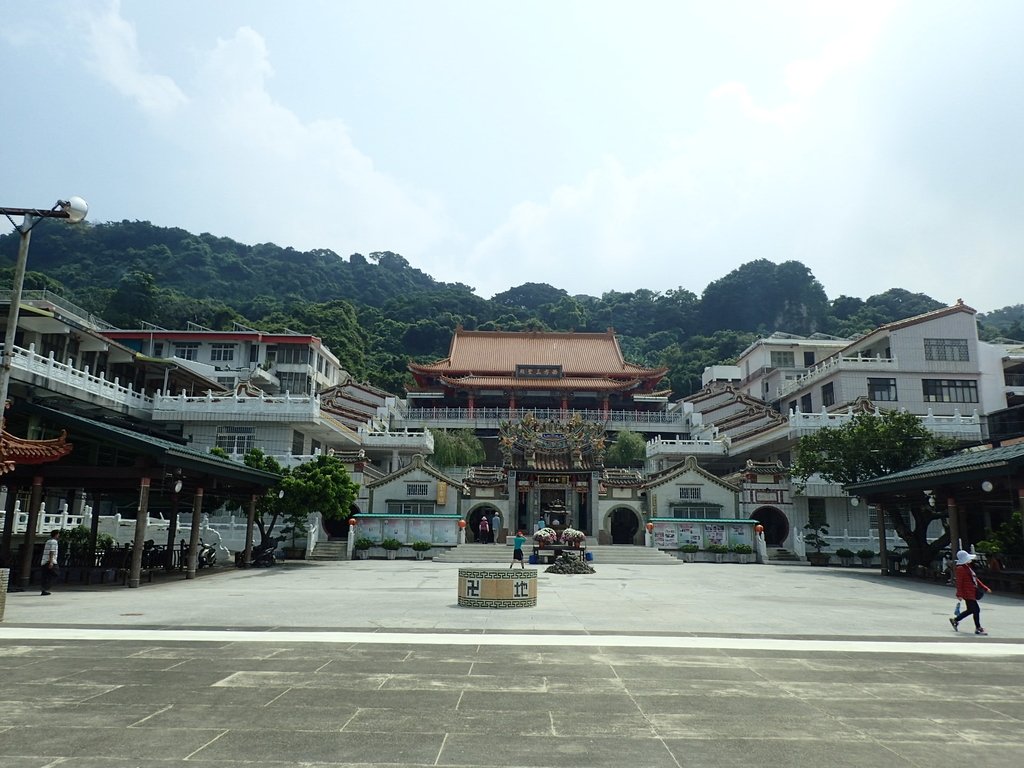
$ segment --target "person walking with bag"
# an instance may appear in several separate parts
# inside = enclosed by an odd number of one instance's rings
[[[985,593],[992,591],[977,576],[970,564],[977,556],[961,549],[956,555],[955,579],[956,591],[956,598],[964,600],[965,610],[957,616],[949,618],[954,631],[958,631],[958,624],[968,616],[973,616],[976,635],[988,635],[987,631],[981,626],[980,617],[980,606],[979,602]]]
[[[51,584],[58,574],[58,539],[60,535],[60,530],[53,530],[49,538],[44,545],[40,562],[41,572],[41,595],[46,596],[51,594],[50,589]]]
[[[486,514],[484,514],[480,519],[478,526],[478,543],[489,543],[490,528]]]

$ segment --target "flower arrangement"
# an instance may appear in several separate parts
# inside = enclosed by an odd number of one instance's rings
[[[565,528],[561,534],[561,540],[566,543],[576,543],[586,539],[586,534],[582,531],[572,528]]]
[[[549,527],[544,527],[535,532],[533,536],[535,541],[542,544],[551,544],[558,540],[558,535],[556,531]]]

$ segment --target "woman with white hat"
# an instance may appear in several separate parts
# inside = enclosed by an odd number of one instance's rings
[[[977,556],[961,549],[956,555],[955,581],[957,598],[964,600],[966,609],[957,616],[949,619],[954,630],[958,631],[958,624],[969,615],[973,615],[976,635],[987,635],[986,630],[981,626],[979,601],[985,592],[991,592],[991,589],[981,582],[978,578],[970,564]]]

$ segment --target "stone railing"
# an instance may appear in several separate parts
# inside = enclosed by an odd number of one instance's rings
[[[256,421],[312,421],[321,415],[320,400],[318,396],[303,395],[295,396],[288,394],[271,396],[263,395],[215,394],[209,392],[201,396],[158,394],[153,397],[152,411],[154,420],[187,421],[214,421],[233,420]]]
[[[808,369],[806,373],[787,383],[780,386],[777,397],[782,398],[800,390],[832,373],[842,370],[851,370],[868,372],[881,370],[886,371],[897,370],[897,358],[867,357],[836,357],[829,358]]]
[[[728,454],[730,442],[728,436],[718,440],[690,440],[668,439],[656,437],[646,442],[645,454],[649,458],[656,457],[662,455],[706,455],[723,456]]]
[[[955,410],[952,416],[935,416],[930,409],[926,414],[918,417],[925,428],[937,435],[951,437],[963,440],[981,440],[982,421],[976,409],[971,415],[966,416]],[[813,433],[823,428],[835,428],[848,424],[854,417],[855,413],[852,408],[842,412],[833,412],[803,413],[798,409],[789,413],[789,425],[790,437],[795,438]]]
[[[659,411],[595,410],[582,409],[492,408],[461,408],[398,407],[395,412],[399,421],[421,422],[444,426],[443,422],[450,422],[456,425],[467,426],[473,425],[482,426],[482,421],[496,427],[500,421],[523,419],[527,414],[541,421],[567,421],[577,415],[585,421],[606,424],[611,428],[621,425],[681,425],[687,423],[687,416],[681,409],[670,412]]]
[[[81,369],[74,368],[70,360],[66,363],[57,362],[51,354],[45,357],[36,353],[34,344],[30,344],[28,350],[14,345],[11,359],[12,367],[15,371],[41,377],[47,380],[47,388],[60,391],[60,384],[69,389],[107,400],[116,405],[148,410],[152,407],[153,399],[142,392],[135,391],[132,386],[122,386],[117,378],[108,381],[102,373],[98,376],[92,374],[88,367]]]

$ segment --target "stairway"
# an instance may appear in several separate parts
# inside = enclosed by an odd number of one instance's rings
[[[650,564],[669,565],[681,563],[679,559],[672,555],[657,549],[638,546],[620,545],[597,545],[588,541],[586,550],[594,556],[591,564],[596,567],[603,564]],[[446,563],[480,563],[508,565],[511,561],[513,549],[510,545],[471,544],[467,543],[448,549],[433,557],[434,561]],[[528,542],[524,549],[524,556],[528,559],[533,544]]]
[[[312,554],[310,560],[328,561],[347,560],[347,540],[330,540],[328,541],[318,541],[315,546]]]
[[[774,547],[767,550],[769,564],[808,564],[803,560],[795,554],[788,550],[781,547]]]

